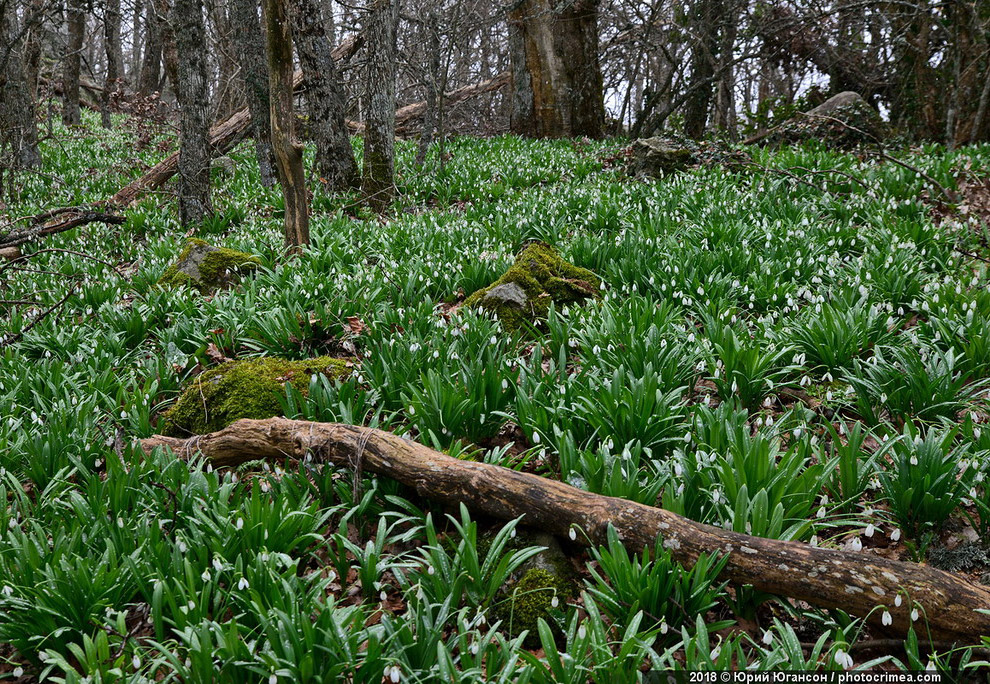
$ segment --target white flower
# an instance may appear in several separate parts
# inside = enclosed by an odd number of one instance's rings
[[[269,678],[268,680],[269,684],[277,684],[278,678],[277,674],[273,673],[272,673]]]
[[[851,540],[850,545],[851,550],[856,551],[862,551],[862,543],[861,539],[857,536]]]
[[[902,603],[902,598],[899,594],[895,596],[895,600],[894,602],[896,607],[899,607]]]
[[[238,589],[242,591],[249,587],[249,582],[245,577],[241,577],[238,582]]]
[[[852,669],[854,663],[851,656],[842,649],[837,649],[835,656],[835,662],[847,670]]]
[[[889,535],[891,541],[898,541],[901,536],[901,531],[899,528],[895,528]]]
[[[12,673],[14,677],[15,678],[19,678],[23,676],[24,672],[23,668],[19,666],[18,667],[14,669]]]
[[[770,630],[766,630],[763,635],[762,640],[765,645],[770,645],[773,640],[773,634]]]
[[[910,615],[912,621],[917,621],[919,617],[919,612],[917,608],[913,608]]]
[[[553,596],[553,597],[551,601],[551,606],[556,609],[559,605],[559,600],[557,596]]]
[[[242,518],[238,518],[235,524],[236,529],[241,530],[244,526],[244,522]]]
[[[139,669],[141,665],[141,660],[139,656],[135,654],[132,659],[132,665],[135,669]],[[16,672],[15,675],[16,677]]]
[[[576,531],[574,527],[569,528],[569,537],[572,541],[576,541],[577,535]]]
[[[884,626],[888,626],[892,624],[892,617],[888,610],[884,610],[881,617],[881,621]]]
[[[579,628],[578,633],[578,638],[583,640],[586,636],[587,630],[586,631],[586,627],[583,623]]]
[[[669,630],[669,626],[664,617],[660,625],[660,633],[663,634],[667,634]]]
[[[401,670],[398,665],[394,665],[389,668],[387,668],[385,673],[390,681],[394,684],[398,684],[401,679]]]
[[[875,531],[875,526],[871,523],[867,525],[864,531],[864,536],[870,538],[874,535]]]

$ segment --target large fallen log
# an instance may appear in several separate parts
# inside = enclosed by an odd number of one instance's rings
[[[28,224],[22,228],[11,227],[5,232],[0,232],[0,249],[4,249],[16,247],[44,236],[67,231],[77,227],[91,223],[103,223],[109,225],[119,225],[125,223],[125,217],[116,214],[103,212],[90,207],[69,207],[49,211],[21,220]]]
[[[125,208],[142,196],[159,188],[177,173],[179,156],[176,152],[160,162],[143,175],[118,191],[114,196],[107,200],[107,204]],[[250,129],[251,119],[249,109],[245,107],[237,111],[226,119],[212,126],[209,135],[209,141],[212,157],[222,156],[235,147]],[[332,52],[335,61],[343,61],[354,55],[363,43],[363,34],[356,34],[345,41]],[[299,89],[304,81],[301,69],[293,73],[292,85],[294,90]]]
[[[933,638],[972,644],[990,633],[990,616],[976,609],[990,609],[990,589],[976,585],[959,576],[917,564],[887,560],[866,554],[819,548],[804,544],[748,536],[695,522],[668,511],[620,499],[589,493],[556,481],[492,465],[455,459],[393,434],[369,428],[274,418],[266,420],[240,420],[220,432],[183,439],[155,436],[140,441],[145,452],[164,446],[183,458],[201,453],[215,466],[233,466],[256,459],[300,459],[311,453],[315,459],[392,478],[413,488],[425,498],[452,504],[462,503],[476,511],[505,520],[525,515],[525,523],[562,536],[579,529],[578,538],[603,544],[608,524],[614,525],[625,545],[634,551],[653,546],[658,538],[680,563],[691,566],[702,552],[728,554],[723,579],[825,608],[837,608],[880,624],[884,606],[892,618],[892,627],[903,632],[913,623],[912,614],[916,609],[920,634],[925,635],[925,622]]]

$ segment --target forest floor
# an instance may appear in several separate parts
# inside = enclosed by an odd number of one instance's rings
[[[950,206],[921,174],[898,164],[817,146],[750,151],[757,165],[744,169],[700,168],[658,181],[635,180],[624,172],[624,142],[532,141],[504,138],[449,140],[442,169],[434,156],[420,169],[411,143],[399,144],[397,203],[385,216],[370,215],[356,199],[313,189],[312,245],[298,258],[284,258],[279,191],[261,188],[249,143],[214,171],[215,213],[195,234],[204,241],[258,255],[262,265],[233,288],[212,295],[155,285],[189,237],[177,226],[172,186],[128,209],[123,226],[90,225],[21,247],[28,258],[0,269],[0,589],[0,679],[244,681],[629,681],[645,669],[939,669],[966,680],[988,655],[977,634],[970,643],[927,646],[924,614],[908,634],[881,633],[858,618],[718,582],[719,558],[683,570],[662,548],[640,559],[617,547],[584,550],[526,529],[435,506],[395,482],[302,463],[250,464],[231,472],[159,451],[145,458],[132,442],[162,431],[162,415],[193,377],[231,359],[338,357],[353,370],[342,380],[315,379],[303,392],[289,384],[278,400],[286,417],[369,425],[406,435],[447,454],[523,469],[595,492],[644,502],[735,531],[929,564],[990,582],[990,429],[985,429],[990,371],[990,145],[947,151],[937,146],[887,151],[961,196]],[[4,209],[16,217],[105,199],[171,149],[172,131],[125,121],[108,133],[88,117],[83,127],[46,137],[44,174],[26,175]],[[602,279],[601,296],[583,306],[554,308],[536,329],[507,333],[491,315],[459,304],[500,277],[531,240],[541,240]]]

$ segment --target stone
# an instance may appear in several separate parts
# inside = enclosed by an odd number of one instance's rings
[[[881,142],[889,136],[889,128],[872,106],[856,92],[844,91],[830,98],[820,105],[785,122],[767,137],[766,142],[773,143],[798,143],[808,140],[818,140],[836,148],[849,148],[858,144]]]
[[[22,254],[18,247],[14,246],[0,249],[0,259],[4,260],[11,261],[21,258]]]
[[[190,239],[178,258],[166,271],[157,283],[161,286],[166,287],[190,286],[205,294],[211,294],[220,289],[224,289],[238,282],[241,275],[254,269],[262,263],[259,258],[249,254],[231,249],[215,247],[200,239]]]
[[[476,306],[495,313],[501,322],[504,329],[511,332],[530,325],[535,326],[545,320],[551,301],[558,306],[579,304],[589,299],[599,296],[601,281],[594,273],[564,261],[550,245],[542,242],[531,242],[519,253],[512,267],[494,283],[475,292],[466,299],[464,305],[470,307]]]
[[[217,431],[240,419],[264,419],[282,415],[281,401],[289,383],[304,396],[308,394],[310,379],[317,372],[333,379],[340,379],[349,375],[354,365],[353,359],[341,359],[326,357],[295,361],[269,357],[229,361],[199,375],[185,388],[174,406],[164,414],[164,435],[184,437]]]
[[[662,179],[680,172],[699,167],[714,167],[734,171],[741,170],[750,160],[748,153],[721,141],[698,141],[670,136],[639,139],[634,141],[629,149],[630,162],[627,169],[631,175],[646,179]]]
[[[230,177],[234,175],[236,170],[236,164],[234,160],[228,156],[221,156],[214,159],[212,162],[211,168],[222,176]]]

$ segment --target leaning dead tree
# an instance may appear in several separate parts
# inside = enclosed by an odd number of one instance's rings
[[[918,619],[925,623],[933,638],[973,643],[990,633],[990,615],[977,611],[990,609],[990,590],[953,574],[922,565],[889,560],[865,554],[813,547],[807,544],[754,537],[698,523],[662,509],[586,492],[556,481],[494,465],[456,459],[390,433],[362,427],[274,418],[266,420],[241,420],[218,432],[184,439],[157,436],[140,440],[145,453],[164,446],[183,458],[202,453],[214,466],[231,467],[261,458],[270,460],[301,459],[311,454],[315,460],[386,476],[413,488],[423,497],[444,503],[465,505],[475,511],[506,520],[525,516],[525,523],[562,536],[578,530],[578,538],[597,545],[605,542],[608,526],[613,524],[627,548],[634,551],[652,547],[659,538],[677,561],[690,567],[701,554],[728,554],[723,580],[827,608],[838,608],[882,626],[880,605],[892,616],[892,629],[905,631]]]

